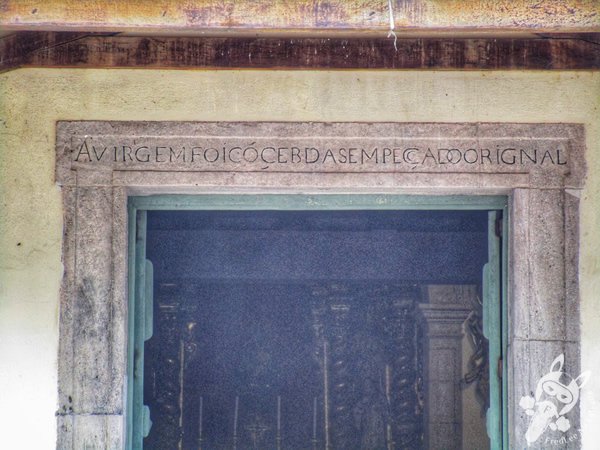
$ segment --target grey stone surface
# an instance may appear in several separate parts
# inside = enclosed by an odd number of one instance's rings
[[[531,339],[566,339],[566,329],[565,325],[566,313],[565,303],[566,297],[565,283],[564,200],[564,192],[559,190],[537,190],[530,190],[529,197],[529,223],[530,230],[528,238],[529,250],[529,282],[531,294],[529,298],[529,330]]]
[[[128,301],[128,274],[127,269],[128,263],[127,259],[128,237],[127,197],[126,189],[115,187],[112,191],[113,220],[112,225],[112,297],[109,307],[109,334],[107,342],[109,346],[108,363],[108,370],[112,384],[112,390],[109,404],[114,406],[114,411],[123,413],[124,409],[123,405],[122,392],[126,391],[124,383],[127,372],[127,347],[128,325],[127,319]]]
[[[550,440],[558,440],[565,436],[575,436],[579,431],[579,410],[577,406],[565,416],[570,422],[571,428],[564,433],[547,429],[538,440],[528,445],[525,435],[531,421],[531,417],[527,415],[519,403],[523,396],[535,396],[537,384],[541,377],[548,373],[553,362],[560,354],[564,354],[565,362],[563,371],[575,378],[580,374],[580,361],[579,342],[554,341],[524,340],[519,339],[512,342],[510,354],[510,371],[512,383],[512,389],[509,395],[509,413],[511,417],[511,429],[512,433],[511,448],[521,448],[544,449],[557,447]],[[581,435],[577,439],[573,439],[564,445],[560,444],[557,448],[578,449],[581,445]]]
[[[126,194],[123,188],[102,187],[84,187],[80,188],[64,188],[63,193],[65,204],[65,229],[64,250],[65,274],[62,287],[59,357],[59,407],[57,413],[59,437],[57,448],[122,448],[123,428],[123,398],[126,364],[126,293],[127,241]]]
[[[512,198],[512,209],[521,213],[512,215],[510,228],[512,233],[511,250],[511,279],[510,292],[515,301],[509,303],[512,335],[519,338],[544,339],[579,339],[579,299],[577,283],[578,249],[578,199],[562,190],[534,189],[515,189]]]
[[[231,192],[260,193],[277,191],[290,193],[324,191],[331,192],[354,193],[359,189],[361,193],[421,194],[436,195],[445,194],[484,195],[505,195],[514,187],[529,187],[529,175],[520,173],[510,174],[470,174],[440,173],[433,176],[423,173],[291,173],[273,172],[259,176],[252,172],[154,172],[150,174],[144,171],[114,171],[112,180],[116,185],[129,187],[132,195],[168,194],[196,194],[206,192],[213,192],[217,187],[221,193]]]
[[[73,351],[74,379],[81,380],[73,389],[72,395],[74,412],[88,414],[102,413],[111,414],[122,411],[122,404],[119,394],[123,381],[119,378],[120,370],[114,371],[115,362],[112,357],[112,326],[114,302],[112,294],[113,280],[112,226],[113,206],[112,188],[79,188],[77,202],[77,262],[73,322]]]
[[[57,180],[62,184],[74,184],[73,170],[90,169],[96,171],[97,179],[89,182],[103,184],[106,171],[137,171],[254,172],[365,173],[520,174],[525,173],[536,174],[537,180],[565,179],[570,187],[580,186],[585,169],[581,133],[579,125],[559,124],[499,124],[481,123],[445,124],[385,123],[343,123],[223,122],[217,123],[165,122],[59,122],[57,126]]]
[[[531,333],[529,329],[530,323],[529,317],[531,298],[531,291],[530,284],[531,280],[529,255],[530,211],[529,189],[519,189],[513,189],[510,207],[511,213],[509,219],[510,235],[509,250],[510,254],[509,269],[510,275],[508,289],[508,296],[512,301],[508,301],[509,335],[518,338],[527,339]]]
[[[125,409],[127,314],[127,196],[172,193],[200,194],[323,193],[353,193],[506,195],[510,202],[508,297],[509,428],[510,448],[523,448],[526,423],[517,402],[559,351],[566,350],[570,368],[579,362],[578,231],[578,194],[585,179],[584,130],[582,125],[486,123],[449,124],[421,123],[259,123],[103,122],[58,122],[57,127],[57,155],[56,180],[63,188],[65,227],[63,245],[64,276],[61,295],[59,367],[58,448],[122,448],[124,439],[123,413]],[[441,336],[454,336],[458,328],[450,321],[433,320],[429,331],[440,336],[440,342],[431,341],[442,361],[449,358]],[[431,448],[448,448],[446,437],[459,435],[457,423],[440,422],[437,437],[430,442]],[[252,147],[263,153],[253,161],[242,162],[243,150]],[[459,304],[455,293],[438,306]],[[316,154],[310,149],[318,149],[320,158],[313,162],[305,157]],[[575,409],[571,421],[575,430],[579,425]],[[432,320],[444,314],[431,312]]]
[[[580,301],[578,281],[579,239],[579,199],[577,191],[571,192],[566,191],[564,200],[565,213],[565,239],[564,243],[565,285],[565,296],[566,300],[565,309],[565,315],[566,339],[569,341],[578,341],[580,334]]]
[[[57,449],[64,450],[118,450],[124,448],[124,417],[121,415],[67,415],[58,417],[58,434]]]
[[[64,208],[63,247],[63,258],[64,271],[61,289],[60,316],[60,331],[58,363],[59,399],[58,414],[65,414],[73,412],[73,403],[72,394],[75,382],[73,375],[73,340],[74,332],[73,317],[75,290],[75,272],[77,268],[75,255],[76,251],[76,238],[77,234],[76,223],[76,204],[77,187],[64,187],[62,192]]]

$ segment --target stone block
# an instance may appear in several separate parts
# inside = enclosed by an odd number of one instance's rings
[[[511,348],[511,353],[509,361],[509,375],[512,381],[512,389],[509,393],[509,417],[511,431],[510,438],[510,448],[548,448],[549,444],[545,438],[553,439],[557,436],[570,436],[579,431],[579,402],[565,416],[570,424],[570,430],[562,434],[549,428],[536,440],[528,445],[526,434],[532,420],[520,403],[523,396],[530,396],[535,398],[539,380],[550,372],[552,364],[559,355],[564,354],[564,364],[562,371],[567,373],[571,378],[579,377],[580,371],[579,366],[580,356],[578,344],[561,341],[530,341],[515,340]],[[575,440],[569,440],[570,448],[579,448]]]
[[[60,309],[60,325],[58,379],[59,412],[67,412],[72,409],[72,394],[74,387],[74,380],[72,376],[73,364],[74,327],[73,322],[73,300],[75,296],[76,244],[76,199],[77,191],[75,187],[65,186],[63,190],[64,217],[63,236],[63,259],[64,271],[61,288]]]
[[[564,239],[565,265],[565,325],[566,339],[569,341],[578,341],[580,337],[580,301],[578,281],[579,277],[578,264],[579,266],[579,202],[578,191],[566,191],[564,204],[565,210],[565,235]]]
[[[374,123],[349,123],[224,122],[218,123],[186,122],[58,122],[57,127],[57,181],[62,184],[73,184],[72,170],[95,170],[99,178],[88,181],[96,186],[106,183],[102,170],[115,171],[195,172],[316,173],[425,173],[453,174],[456,180],[462,175],[502,173],[509,176],[530,173],[538,186],[550,185],[567,175],[574,188],[580,183],[585,169],[581,144],[569,145],[569,135],[582,140],[576,125],[556,124],[501,124],[466,123],[458,124]]]
[[[114,301],[113,296],[114,277],[113,256],[113,195],[112,188],[95,188],[83,187],[79,189],[77,200],[77,221],[75,291],[72,299],[73,333],[73,352],[72,361],[73,378],[80,381],[74,385],[71,393],[72,407],[75,413],[105,413],[109,414],[120,413],[123,405],[121,396],[125,361],[120,357],[116,361],[112,351],[117,350],[117,355],[123,355],[123,349],[114,347],[113,325],[118,304],[123,300]],[[123,314],[116,314],[116,319],[123,318]]]
[[[529,197],[529,283],[531,294],[529,301],[529,330],[531,339],[566,339],[566,315],[565,252],[564,238],[565,234],[564,193],[559,190],[531,190]]]
[[[91,450],[120,450],[124,448],[124,427],[125,421],[122,415],[61,415],[57,417],[58,433],[57,449],[64,450],[78,450],[82,449]]]
[[[508,310],[509,324],[509,335],[516,338],[527,339],[530,333],[529,328],[530,324],[529,317],[529,312],[531,300],[530,277],[529,252],[522,250],[529,249],[529,235],[530,229],[529,210],[530,202],[529,197],[530,191],[526,189],[515,189],[511,198],[510,213],[510,235],[509,248],[510,258],[509,265],[510,277]]]

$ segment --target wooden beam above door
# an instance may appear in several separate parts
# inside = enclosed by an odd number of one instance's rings
[[[166,0],[162,1],[134,0],[123,1],[105,0],[86,1],[76,0],[3,0],[0,4],[0,30],[74,31],[164,33],[188,33],[200,35],[211,35],[225,33],[275,34],[285,36],[320,36],[351,35],[377,37],[384,36],[392,27],[398,34],[413,33],[424,35],[449,32],[470,34],[485,33],[513,33],[600,32],[600,3],[596,0],[563,0],[559,1],[517,0],[506,1],[490,0],[266,0],[240,1],[204,0]]]
[[[57,32],[23,32],[0,38],[0,72],[20,67],[91,68],[211,69],[357,69],[470,70],[595,70],[600,68],[600,46],[596,35],[560,35],[533,39],[519,38],[466,38],[462,39],[416,38],[407,39],[379,38],[346,39],[340,38],[244,38],[150,37]]]

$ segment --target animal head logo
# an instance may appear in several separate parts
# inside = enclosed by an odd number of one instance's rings
[[[570,421],[564,416],[574,408],[578,401],[580,390],[590,378],[590,371],[582,372],[575,380],[568,374],[562,371],[564,364],[564,354],[560,354],[553,362],[548,373],[540,378],[536,386],[535,397],[527,396],[522,397],[519,404],[531,418],[530,423],[525,436],[528,444],[535,442],[547,428],[564,432],[570,429]]]

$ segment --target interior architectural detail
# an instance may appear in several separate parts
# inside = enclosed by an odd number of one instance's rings
[[[429,407],[427,415],[427,444],[425,448],[437,449],[450,448],[462,448],[462,428],[461,385],[457,382],[462,376],[462,351],[463,324],[472,310],[472,297],[476,295],[475,286],[429,286],[427,292],[429,301],[419,305],[427,325],[428,348],[426,361],[429,390],[427,403]]]
[[[472,299],[471,310],[465,324],[466,331],[473,348],[473,352],[468,361],[468,370],[464,377],[463,381],[466,386],[475,383],[477,397],[481,403],[483,414],[489,406],[489,380],[488,341],[484,335],[483,324],[483,313],[482,302],[478,294]]]
[[[429,437],[437,432],[434,423],[427,430],[424,411],[429,405],[425,398],[431,390],[453,393],[434,399],[435,403],[456,397],[449,420],[462,431],[461,400],[476,419],[470,419],[465,445],[474,445],[475,430],[485,437],[485,419],[476,400],[465,395],[461,385],[463,344],[461,322],[450,345],[458,350],[444,382],[424,373],[423,359],[433,341],[424,336],[427,325],[419,308],[439,299],[427,291],[448,291],[452,301],[461,301],[468,313],[473,310],[472,289],[459,289],[465,285],[440,283],[481,283],[483,268],[488,260],[488,211],[303,210],[165,211],[147,211],[146,238],[146,284],[152,286],[154,304],[143,322],[154,324],[144,334],[143,404],[149,409],[151,430],[144,429],[143,448],[154,449],[202,446],[206,448],[387,448],[435,448],[429,440],[447,446],[444,440]],[[465,354],[475,351],[465,342]]]
[[[295,208],[319,207],[321,197],[334,197],[349,209],[367,209],[371,204],[383,209],[402,209],[402,196],[446,196],[449,210],[457,208],[465,195],[481,201],[488,195],[506,198],[506,248],[506,345],[501,368],[505,399],[503,424],[510,436],[509,448],[523,448],[528,419],[518,408],[519,397],[530,389],[528,381],[540,377],[556,354],[564,353],[569,373],[579,373],[579,330],[565,324],[578,322],[578,195],[585,173],[583,127],[574,124],[438,123],[297,123],[61,122],[57,128],[57,178],[62,187],[65,216],[64,256],[65,272],[61,296],[59,379],[58,448],[80,448],[88,441],[107,448],[121,448],[126,440],[128,361],[129,302],[143,286],[131,285],[133,273],[127,251],[137,245],[127,226],[136,223],[135,212],[145,210],[143,200],[154,194],[183,194],[208,195],[202,209],[210,209],[215,195],[228,194],[224,201],[232,210],[251,196],[255,210],[272,194],[305,194]],[[383,365],[385,371],[411,374],[407,379],[411,386],[421,370],[442,389],[429,391],[424,402],[437,405],[422,412],[423,422],[403,420],[407,428],[397,431],[392,440],[409,442],[422,426],[431,448],[457,447],[460,434],[455,431],[462,421],[460,394],[462,325],[472,309],[473,286],[427,286],[427,302],[408,301],[405,296],[379,304],[387,313],[353,307],[352,301],[339,301],[343,286],[324,285],[315,287],[311,317],[314,342],[318,351],[314,373],[342,380],[346,355],[337,340],[356,317],[390,317],[421,314],[429,343],[420,368],[417,358],[401,363],[391,360]],[[171,338],[179,352],[166,359],[180,362],[187,359],[190,368],[199,363],[198,321],[177,322],[182,335]],[[242,423],[242,411],[247,403],[241,394],[229,401],[238,422],[256,442],[279,428],[258,413]],[[168,302],[168,286],[163,286],[157,306],[164,323],[177,320],[178,308]],[[395,329],[393,320],[381,331],[394,341],[419,332],[415,329]],[[287,408],[284,395],[269,395],[270,414]],[[346,398],[340,381],[328,393],[334,403]],[[157,401],[166,409],[173,403],[172,394],[156,391]],[[375,448],[383,444],[375,434],[363,433],[360,439],[373,439],[362,446]],[[329,410],[331,423],[348,424],[341,411]],[[375,344],[374,355],[387,362],[386,349]],[[180,197],[169,197],[164,206],[184,204]],[[405,400],[417,406],[420,400],[415,392]],[[182,370],[176,365],[163,365],[162,371]],[[311,402],[323,391],[305,405],[310,428]],[[291,210],[299,200],[290,196],[287,206]],[[330,439],[345,439],[331,430]],[[196,395],[197,418],[202,402]],[[444,386],[450,372],[455,381]],[[137,199],[127,212],[130,196]],[[319,437],[326,440],[326,430],[319,430]],[[363,405],[377,410],[378,402]],[[370,367],[363,368],[368,380]]]

